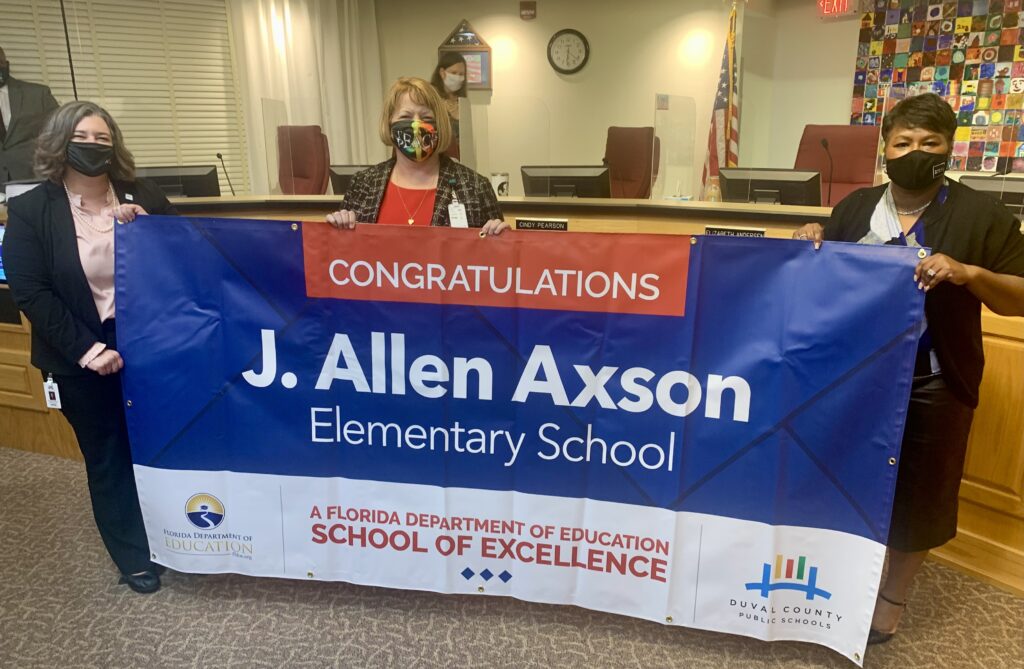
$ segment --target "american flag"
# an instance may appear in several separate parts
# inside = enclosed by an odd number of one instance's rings
[[[734,2],[730,12],[719,82],[714,105],[709,135],[707,155],[702,176],[702,188],[706,185],[709,178],[718,176],[720,167],[732,167],[738,165],[739,117],[739,101],[737,87],[735,48],[737,10]]]

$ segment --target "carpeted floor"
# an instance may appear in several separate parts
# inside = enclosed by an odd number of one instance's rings
[[[823,648],[793,642],[768,643],[732,636],[683,629],[570,607],[531,604],[505,598],[451,596],[347,585],[226,576],[202,576],[168,572],[160,593],[142,597],[121,586],[93,525],[82,464],[0,447],[0,668],[70,667],[146,667],[496,667],[644,667],[729,668],[752,667],[853,667],[845,658]],[[928,563],[917,581],[901,632],[890,644],[868,650],[865,667],[1024,668],[1024,601],[945,567]]]

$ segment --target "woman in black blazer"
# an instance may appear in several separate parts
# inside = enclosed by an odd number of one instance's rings
[[[32,325],[32,363],[57,384],[62,412],[74,430],[85,462],[95,521],[108,551],[122,575],[121,582],[140,593],[154,592],[160,588],[159,566],[152,563],[138,498],[130,453],[119,373],[125,363],[116,350],[113,279],[114,273],[113,238],[114,220],[130,221],[140,214],[177,214],[157,186],[134,177],[134,160],[125,147],[118,125],[104,109],[90,102],[70,102],[51,114],[39,138],[35,156],[35,171],[47,181],[8,203],[8,221],[2,257],[13,298]]]

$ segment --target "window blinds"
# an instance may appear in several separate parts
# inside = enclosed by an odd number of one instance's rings
[[[221,151],[237,192],[249,192],[249,174],[242,102],[232,63],[231,32],[224,0],[134,0],[128,3],[103,0],[64,0],[79,99],[92,100],[107,108],[119,123],[138,166],[217,165],[223,194],[231,193],[216,154]],[[0,46],[6,50],[13,77],[48,84],[60,103],[74,99],[58,0],[0,0]]]

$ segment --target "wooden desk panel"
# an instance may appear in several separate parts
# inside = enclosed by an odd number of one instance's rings
[[[774,205],[602,199],[501,197],[499,201],[506,220],[513,224],[515,218],[561,218],[569,220],[568,231],[601,232],[702,234],[706,225],[723,225],[765,228],[771,237],[789,237],[794,229],[808,222],[824,222],[832,211],[827,208]],[[215,217],[240,217],[279,220],[321,220],[329,213],[341,207],[341,201],[334,195],[318,196],[246,196],[211,198],[171,198],[183,215]]]
[[[4,446],[80,460],[81,456],[72,430],[59,411],[46,409],[41,374],[30,362],[30,331],[28,322],[22,315],[20,324],[0,323],[0,445]],[[9,298],[7,286],[0,286],[1,298]]]
[[[1001,317],[985,310],[982,322],[986,364],[981,390],[980,404],[974,418],[961,489],[957,537],[933,553],[938,560],[951,564],[982,578],[1024,595],[1024,319]]]

